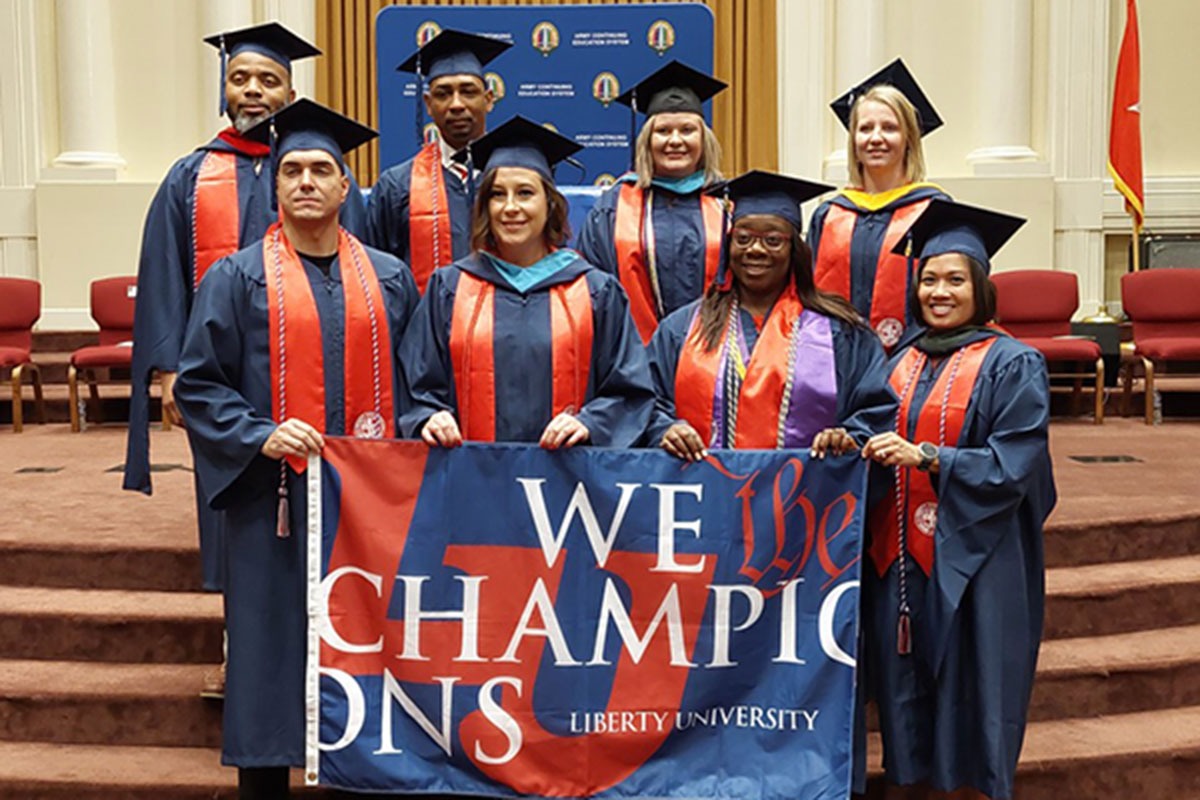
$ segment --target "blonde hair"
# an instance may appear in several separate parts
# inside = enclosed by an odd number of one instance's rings
[[[648,189],[654,176],[654,164],[651,143],[654,115],[646,120],[637,137],[635,145],[635,171],[638,177],[636,184],[638,188]],[[720,181],[723,177],[720,171],[721,148],[716,136],[700,114],[698,115],[702,129],[702,146],[699,166],[704,172],[704,185],[708,186]]]
[[[913,105],[901,91],[888,84],[877,84],[856,99],[850,114],[848,129],[847,158],[850,182],[854,186],[860,187],[864,185],[863,170],[856,151],[855,133],[858,125],[859,110],[864,102],[871,101],[882,104],[890,109],[898,119],[905,144],[904,165],[906,184],[922,181],[925,177],[925,164],[920,130],[917,113]]]

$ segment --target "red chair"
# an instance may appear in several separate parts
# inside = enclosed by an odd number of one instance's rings
[[[97,369],[130,368],[132,359],[132,337],[137,279],[132,275],[94,280],[90,288],[91,315],[99,327],[99,344],[78,349],[71,354],[68,377],[71,430],[78,432],[81,428],[78,386],[78,373],[82,372],[88,383],[92,413],[98,422],[102,419],[102,413],[96,375]]]
[[[1016,338],[1041,352],[1051,368],[1050,376],[1052,387],[1055,380],[1071,380],[1073,411],[1076,411],[1084,379],[1092,379],[1094,383],[1094,419],[1097,425],[1103,423],[1104,405],[1104,364],[1099,344],[1092,339],[1072,335],[1070,320],[1079,305],[1077,277],[1073,272],[1033,269],[1008,271],[990,276],[997,289],[997,321]],[[1053,367],[1073,364],[1076,370],[1068,372],[1054,372]]]
[[[1122,275],[1121,286],[1123,309],[1132,321],[1135,358],[1140,356],[1145,372],[1145,420],[1148,425],[1154,423],[1155,374],[1171,363],[1200,362],[1200,269],[1174,268],[1159,268]],[[1128,401],[1133,377],[1132,367],[1124,371],[1124,401]],[[1190,375],[1198,374],[1194,367],[1185,372]]]
[[[32,327],[40,316],[41,285],[37,280],[12,277],[0,277],[0,369],[10,369],[12,412],[12,423],[14,432],[21,432],[23,428],[23,396],[22,381],[25,373],[29,373],[34,392],[36,414],[39,424],[46,422],[39,368],[31,361]]]

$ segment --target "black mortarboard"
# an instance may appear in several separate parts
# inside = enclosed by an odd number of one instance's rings
[[[290,73],[292,61],[320,55],[322,51],[275,21],[206,37],[203,41],[220,51],[220,113],[225,114],[225,78],[229,60],[243,52],[255,52],[265,56],[281,65]]]
[[[799,232],[802,228],[800,204],[835,189],[833,186],[760,170],[752,170],[738,177],[716,185],[706,190],[706,194],[729,197],[733,204],[732,221],[751,214],[767,214],[781,217],[793,225]]]
[[[935,197],[892,250],[899,254],[910,253],[919,259],[949,253],[960,253],[975,259],[990,273],[990,259],[1015,233],[1027,220],[995,211],[941,199]],[[907,248],[911,240],[911,251]]]
[[[444,75],[466,74],[484,78],[483,66],[513,45],[500,40],[456,30],[447,29],[442,31],[397,67],[397,71],[414,73],[426,83]]]
[[[727,84],[688,66],[677,60],[672,60],[616,98],[617,102],[649,116],[662,112],[691,112],[702,114],[702,104],[725,88]]]
[[[345,168],[342,156],[377,136],[376,131],[309,99],[301,99],[290,104],[245,132],[245,138],[271,145],[275,163],[290,151],[317,149],[330,153]]]
[[[831,107],[845,128],[849,128],[851,112],[855,101],[873,87],[877,85],[888,84],[900,91],[915,108],[921,135],[925,136],[942,125],[943,121],[902,60],[898,58],[833,101]]]
[[[559,162],[565,160],[583,148],[573,140],[519,115],[512,118],[455,154],[455,159],[482,166],[483,173],[497,167],[520,167],[533,170],[553,183],[553,166]]]

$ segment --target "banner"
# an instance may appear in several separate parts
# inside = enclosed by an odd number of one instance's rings
[[[308,781],[351,790],[473,794],[498,796],[822,799],[849,797],[861,540],[866,467],[856,456],[815,461],[796,451],[725,451],[693,465],[654,450],[576,449],[552,453],[531,446],[475,445],[447,451],[412,442],[327,439],[322,459],[309,463],[309,548]]]
[[[706,73],[713,71],[713,12],[701,3],[669,2],[616,5],[460,6],[388,5],[379,12],[375,23],[381,170],[408,159],[438,132],[426,113],[420,138],[416,131],[417,109],[423,99],[414,74],[397,72],[395,68],[442,29],[457,29],[502,40],[514,45],[484,67],[486,82],[497,100],[488,122],[492,129],[518,113],[555,129],[585,146],[575,157],[584,166],[584,172],[564,163],[555,172],[558,184],[609,185],[630,167],[630,108],[612,102],[632,85],[675,58]],[[711,119],[710,103],[704,103],[706,119]]]

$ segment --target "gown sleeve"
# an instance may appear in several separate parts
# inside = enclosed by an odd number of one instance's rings
[[[610,201],[610,195],[607,193],[599,198],[586,217],[583,227],[578,236],[576,248],[583,258],[602,271],[614,275],[618,274],[618,267],[616,263],[614,230],[615,222],[615,213]]]
[[[401,421],[409,407],[410,400],[402,368],[402,356],[401,347],[406,330],[414,315],[419,301],[419,295],[413,277],[403,262],[399,262],[399,269],[387,278],[380,281],[388,317],[392,349],[393,383],[393,403],[395,415],[395,428],[397,438],[402,438]]]
[[[198,292],[183,347],[175,393],[193,446],[199,479],[211,507],[223,510],[259,493],[273,489],[272,476],[278,480],[278,462],[264,457],[259,450],[277,426],[267,409],[265,413],[239,391],[243,383],[243,351],[247,348],[244,324],[250,309],[247,279],[228,258],[217,262],[207,273]],[[269,363],[249,365],[255,369],[269,371]]]
[[[824,221],[828,211],[829,206],[829,202],[823,202],[814,210],[805,239],[812,252],[812,263],[815,265],[817,261],[819,247]]]
[[[400,433],[406,438],[418,438],[427,420],[436,412],[443,410],[455,413],[456,408],[453,369],[449,348],[449,328],[454,299],[445,282],[445,270],[438,270],[431,276],[428,289],[416,307],[400,347],[400,362],[409,397],[406,411],[401,418]]]
[[[934,577],[939,588],[936,615],[943,618],[957,609],[973,577],[990,557],[1005,536],[1033,534],[1040,538],[1041,527],[1055,504],[1056,496],[1048,447],[1049,394],[1046,364],[1039,353],[1023,350],[981,377],[972,401],[976,404],[965,446],[939,448],[939,470],[936,483],[938,498],[937,554]],[[931,619],[935,630],[946,631],[949,619]],[[934,653],[934,664],[940,664],[945,640],[942,636],[940,649]]]
[[[607,277],[592,291],[594,328],[592,359],[593,390],[592,397],[579,412],[578,419],[589,429],[591,444],[606,447],[631,447],[642,437],[653,409],[654,397],[645,348],[631,318],[625,293],[616,281]]]
[[[867,328],[836,321],[839,328],[835,341],[835,364],[838,388],[837,409],[838,424],[846,429],[860,447],[873,435],[895,428],[898,400],[889,384],[885,353],[877,336]]]
[[[649,366],[655,394],[654,406],[644,439],[645,447],[659,447],[667,430],[678,421],[675,398],[678,361],[690,326],[695,305],[691,305],[668,316],[658,326],[648,346]]]
[[[407,192],[400,179],[398,166],[384,172],[376,183],[367,202],[364,240],[367,244],[401,259],[407,258],[408,242],[407,210],[408,204]]]

